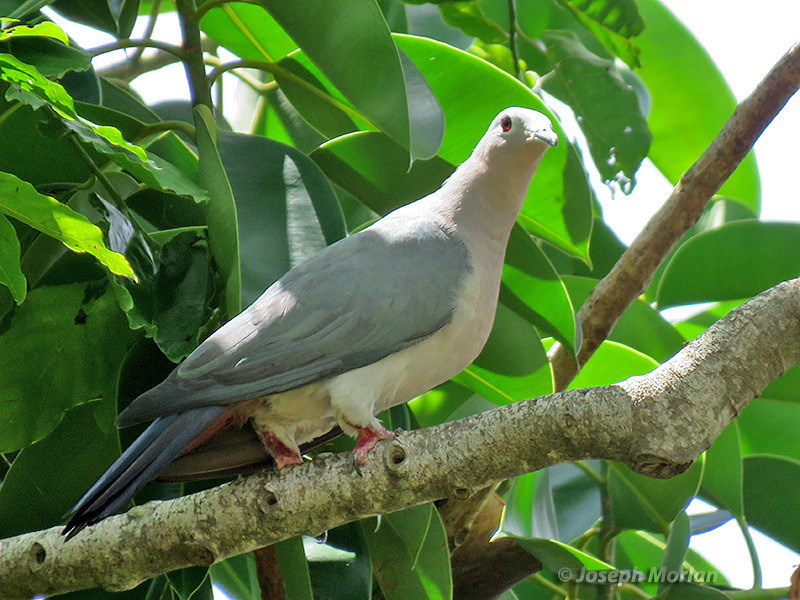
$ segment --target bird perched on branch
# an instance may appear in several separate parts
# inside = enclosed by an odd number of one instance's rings
[[[226,465],[225,440],[235,440],[251,426],[279,468],[302,461],[301,447],[338,428],[358,439],[354,457],[361,464],[378,441],[392,436],[374,416],[387,408],[406,402],[459,373],[477,357],[486,341],[494,320],[506,245],[532,178],[546,150],[558,142],[548,117],[527,108],[509,108],[499,113],[470,156],[436,192],[396,210],[365,229],[334,244],[288,272],[249,307],[209,337],[160,384],[138,397],[118,417],[120,427],[154,421],[77,503],[64,532],[68,537],[120,509],[146,483],[158,477],[173,463],[203,456],[203,450],[215,444],[223,460],[207,470],[217,475],[236,466],[233,449]]]

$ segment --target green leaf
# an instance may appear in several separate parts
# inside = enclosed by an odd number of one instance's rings
[[[59,42],[49,38],[34,38],[24,37],[14,39],[10,45],[11,53],[24,63],[34,66],[45,77],[63,78],[67,73],[79,71],[91,71],[91,59],[86,52],[79,48],[66,46]],[[65,79],[61,81],[62,85],[74,87],[73,83]],[[90,87],[96,85],[93,74],[89,82]]]
[[[768,223],[752,220],[732,222],[697,235],[681,246],[667,266],[658,289],[657,300],[659,308],[701,302],[720,301],[751,297],[785,280],[797,277],[800,272],[800,224],[790,223]]]
[[[0,211],[62,242],[70,249],[77,252],[86,252],[94,256],[113,273],[134,278],[135,274],[125,257],[108,249],[105,244],[102,232],[83,216],[51,197],[40,194],[28,183],[8,173],[0,173]]]
[[[568,9],[572,14],[588,31],[592,33],[609,52],[617,56],[632,69],[640,67],[639,48],[626,38],[636,35],[641,31],[644,25],[632,0],[582,0],[576,1],[558,0],[559,4]],[[618,21],[614,15],[622,15],[624,11],[624,15]]]
[[[257,5],[240,2],[232,2],[209,10],[201,21],[201,29],[214,41],[242,59],[272,61],[278,61],[297,48],[295,43],[265,9]]]
[[[736,421],[740,430],[742,455],[765,454],[771,454],[785,457],[800,461],[800,440],[796,434],[800,427],[800,403],[763,397],[754,399],[744,410]]]
[[[15,458],[0,487],[0,514],[4,515],[0,523],[0,536],[4,538],[30,531],[48,528],[60,523],[64,514],[105,470],[110,465],[109,458],[119,454],[119,442],[116,430],[106,422],[104,427],[97,425],[102,413],[98,409],[98,403],[92,402],[68,410],[58,427],[43,440],[22,450]],[[103,399],[104,403],[114,403],[114,397]]]
[[[228,596],[237,600],[247,600],[258,597],[261,593],[258,581],[255,560],[251,552],[226,559],[211,566],[210,573],[213,584],[223,590]]]
[[[706,330],[714,323],[723,317],[736,307],[742,304],[746,300],[736,300],[716,304],[705,310],[683,321],[678,322],[674,324],[675,329],[687,340],[692,340]]]
[[[235,199],[242,253],[242,302],[248,306],[271,284],[293,266],[346,235],[344,220],[336,196],[324,175],[313,161],[296,149],[263,137],[224,132],[220,134],[219,151]]]
[[[303,547],[303,536],[297,536],[278,543],[274,545],[279,569],[286,597],[299,600],[313,600],[313,595],[308,565]]]
[[[591,210],[592,196],[577,152],[571,145],[555,117],[538,97],[517,80],[481,59],[447,45],[428,39],[395,34],[396,42],[422,72],[442,107],[448,125],[438,155],[453,165],[459,164],[467,158],[493,118],[502,110],[511,106],[531,108],[549,116],[562,143],[547,152],[534,178],[518,221],[530,233],[552,243],[566,252],[587,260],[592,219]],[[491,96],[485,95],[485,88],[492,88]],[[474,81],[484,82],[481,86],[474,85]]]
[[[308,561],[314,595],[317,600],[344,598],[351,600],[370,600],[372,596],[373,577],[369,551],[360,524],[354,522],[329,530],[324,544],[312,538],[305,538],[305,551]]]
[[[26,280],[20,268],[20,245],[14,227],[2,213],[0,213],[0,284],[4,285],[10,290],[14,300],[17,304],[21,304],[27,295]],[[4,201],[0,196],[0,202]]]
[[[329,141],[312,152],[310,156],[330,180],[354,196],[375,212],[383,215],[398,207],[423,197],[437,190],[441,184],[456,169],[453,165],[438,157],[423,161],[418,161],[408,170],[407,156],[402,147],[386,135],[379,132],[359,132]]]
[[[659,364],[648,356],[616,342],[605,340],[568,387],[568,389],[576,389],[606,385],[618,382],[635,375],[640,375],[650,372]]]
[[[558,541],[540,538],[521,538],[515,537],[518,543],[525,549],[542,562],[545,567],[557,572],[564,567],[572,571],[572,577],[577,577],[582,570],[614,570],[613,566],[583,551]]]
[[[717,437],[712,446],[705,454],[705,466],[702,483],[702,493],[717,506],[726,509],[740,519],[744,518],[742,494],[742,453],[739,440],[738,420],[733,422]]]
[[[0,354],[0,419],[5,425],[0,432],[0,452],[8,452],[23,448],[45,437],[58,425],[67,409],[101,397],[107,399],[114,396],[117,369],[127,349],[138,336],[130,330],[111,293],[106,293],[98,297],[95,291],[85,285],[76,284],[67,286],[50,286],[31,290],[25,303],[17,308],[8,331],[2,334],[2,350]],[[47,361],[32,361],[30,357],[47,357]]]
[[[227,177],[217,146],[218,130],[210,110],[204,106],[197,106],[194,111],[201,180],[209,195],[210,200],[207,206],[207,221],[210,248],[221,274],[225,287],[225,311],[230,319],[241,311],[241,292],[242,272],[240,252],[239,225],[236,205],[230,183]]]
[[[609,462],[609,472],[608,489],[612,519],[617,527],[648,530],[666,535],[669,531],[669,526],[679,511],[683,509],[695,495],[701,480],[703,469],[703,458],[693,463],[689,469],[680,475],[667,480],[652,479],[635,473],[627,467],[618,463]]]
[[[627,83],[613,61],[604,59],[589,52],[581,43],[575,34],[569,31],[551,31],[544,34],[547,56],[554,70],[555,77],[548,78],[544,85],[544,89],[571,107],[586,137],[593,160],[605,181],[617,181],[627,194],[635,180],[635,174],[648,152],[652,139],[635,90]]]
[[[790,369],[782,376],[768,385],[762,394],[763,397],[778,399],[793,402],[800,402],[800,365]]]
[[[494,324],[485,346],[476,360],[452,380],[470,388],[495,404],[504,405],[516,401],[552,393],[552,373],[540,340],[533,327],[517,314],[503,305],[499,305],[496,312]]]
[[[124,39],[130,36],[139,8],[139,0],[57,0],[49,4],[52,9],[71,20],[108,33],[118,38]]]
[[[503,271],[500,301],[534,325],[543,329],[557,338],[572,352],[579,343],[579,333],[572,301],[563,282],[540,247],[518,224],[512,230],[507,249]]]
[[[177,600],[203,600],[201,599],[213,600],[213,595],[209,575],[209,571],[207,567],[188,567],[165,574],[172,592],[173,598]]]
[[[443,19],[447,24],[460,29],[468,36],[477,38],[489,44],[502,44],[507,42],[508,35],[504,29],[484,14],[478,2],[449,2],[440,4],[439,9]]]
[[[663,557],[661,565],[666,573],[677,573],[682,571],[682,567],[687,554],[691,532],[689,517],[684,510],[680,510],[670,526],[666,548]],[[669,583],[661,581],[659,585],[659,593],[663,592]]]
[[[365,3],[358,0],[343,0],[334,4],[321,0],[310,0],[288,3],[277,0],[260,0],[265,7],[319,69],[367,120],[409,149],[411,160],[430,158],[438,149],[438,140],[429,133],[442,128],[442,114],[434,100],[426,99],[420,104],[416,103],[415,94],[420,92],[419,84],[409,88],[399,54],[377,3]],[[308,19],[307,14],[313,14],[315,19]],[[358,44],[353,44],[352,39],[358,39]]]
[[[569,0],[569,4],[589,18],[626,38],[634,37],[640,35],[644,28],[644,23],[638,11],[637,6],[634,0]]]
[[[629,347],[650,357],[660,364],[681,349],[685,340],[678,330],[645,302],[638,298],[623,314],[614,326],[607,339]],[[597,283],[595,279],[571,276],[562,276],[562,280],[575,306],[582,306]]]
[[[640,47],[643,66],[638,72],[650,91],[653,101],[648,123],[653,139],[648,157],[673,185],[709,145],[736,107],[736,100],[714,62],[686,27],[658,0],[638,0],[637,5],[646,25],[644,32],[636,40]],[[760,184],[754,156],[751,152],[718,192],[746,203],[756,214],[759,208]]]
[[[749,524],[796,552],[800,550],[800,521],[786,517],[786,506],[793,506],[800,494],[800,461],[778,456],[764,455],[750,455],[743,458],[744,488],[743,486],[745,512]]]
[[[368,545],[375,575],[386,600],[431,600],[452,598],[452,579],[446,534],[437,510],[430,503],[382,516],[379,523],[374,517],[359,522]]]
[[[0,31],[0,41],[24,37],[38,37],[51,38],[60,41],[65,45],[69,45],[69,39],[65,32],[57,25],[51,21],[45,21],[31,26],[27,25],[16,25]]]

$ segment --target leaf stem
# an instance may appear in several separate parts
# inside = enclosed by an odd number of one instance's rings
[[[515,0],[508,0],[509,26],[509,45],[512,56],[513,66],[516,78],[523,82],[523,77],[519,65],[519,57],[516,36],[517,29],[516,25],[517,21],[516,16],[516,7]]]
[[[181,47],[151,39],[136,40],[130,39],[124,39],[88,50],[89,55],[93,58],[106,53],[128,48],[154,48],[171,54],[183,61],[185,57],[184,52]]]
[[[539,573],[535,573],[531,578],[534,582],[540,585],[553,593],[563,597],[567,597],[567,591],[562,587],[550,581]]]
[[[790,587],[780,588],[762,588],[747,590],[737,590],[726,592],[729,597],[733,600],[777,600],[789,597]]]
[[[584,461],[574,461],[573,464],[577,467],[593,480],[596,485],[601,486],[605,486],[607,481],[601,475],[596,472]]]
[[[107,192],[114,205],[120,210],[127,213],[123,200],[106,175],[97,165],[89,154],[83,147],[77,138],[77,134],[70,132],[66,136],[78,155],[97,179]]]
[[[193,12],[189,20],[198,26],[204,16],[212,9],[232,2],[260,5],[260,3],[256,0],[207,0]]]
[[[178,131],[184,133],[194,141],[196,138],[196,128],[190,124],[183,121],[173,120],[167,121],[162,121],[146,125],[139,134],[133,141],[136,142],[149,136],[168,131]]]
[[[242,68],[249,68],[258,69],[284,78],[312,93],[354,118],[365,122],[365,117],[356,110],[334,98],[322,90],[305,80],[279,66],[277,63],[255,60],[241,60],[230,63],[220,65],[214,68],[210,74],[209,79],[212,83],[225,72],[235,69]],[[367,122],[371,128],[375,126]]]
[[[213,105],[210,88],[211,84],[209,78],[206,74],[199,25],[191,19],[195,11],[195,0],[175,0],[182,32],[182,60],[190,84],[193,106],[204,105],[213,111]]]
[[[162,0],[152,0],[151,10],[148,16],[148,22],[144,33],[142,37],[144,41],[152,41],[152,38],[162,2]],[[140,46],[136,50],[130,60],[131,65],[135,67],[140,61],[145,48],[146,47]]]
[[[762,587],[762,572],[758,555],[753,539],[747,524],[743,517],[737,517],[736,519],[746,543],[751,561],[753,573],[753,589],[758,589]]]

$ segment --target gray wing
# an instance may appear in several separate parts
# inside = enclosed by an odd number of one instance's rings
[[[139,397],[120,415],[119,424],[124,426],[197,407],[225,404],[290,390],[372,363],[424,339],[451,321],[461,280],[471,269],[468,251],[459,238],[435,224],[416,219],[404,223],[396,219],[389,226],[371,227],[332,245],[289,272],[243,312],[207,339],[161,384]]]

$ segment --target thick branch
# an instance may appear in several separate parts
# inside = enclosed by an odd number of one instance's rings
[[[566,348],[559,344],[554,345],[549,354],[555,375],[556,389],[564,389],[609,334],[620,317],[640,294],[644,292],[658,267],[681,238],[697,221],[711,198],[744,158],[760,135],[800,86],[800,43],[791,48],[773,68],[747,99],[742,102],[709,147],[682,177],[665,203],[625,252],[606,277],[599,282],[577,314],[583,330],[583,344],[576,360]]]
[[[593,458],[617,460],[646,475],[665,478],[683,471],[767,384],[800,362],[800,278],[776,286],[736,309],[652,373],[609,386],[563,392],[502,407],[431,428],[403,433],[378,445],[363,468],[363,478],[355,474],[349,454],[332,455],[276,473],[261,473],[180,499],[150,503],[105,520],[65,543],[58,527],[0,541],[0,586],[6,598],[28,598],[99,586],[115,590],[127,589],[161,573],[192,565],[205,565],[301,534],[316,534],[347,522],[451,496],[461,497],[494,482],[565,461]]]

